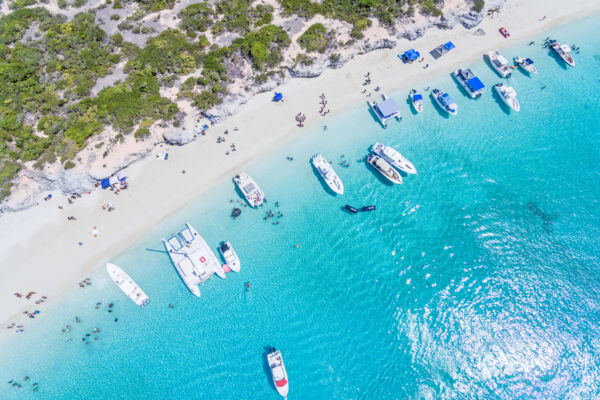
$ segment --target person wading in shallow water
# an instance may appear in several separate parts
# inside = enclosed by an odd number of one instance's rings
[[[245,285],[245,291],[248,292],[250,287],[250,283],[248,282],[246,282]]]

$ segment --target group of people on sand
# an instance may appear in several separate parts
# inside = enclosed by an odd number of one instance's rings
[[[323,116],[327,115],[330,111],[330,109],[325,110],[325,106],[327,105],[327,101],[324,93],[322,93],[319,97],[321,98],[320,103],[319,103],[321,107],[319,111],[319,113]]]
[[[15,327],[17,327],[16,328],[15,332],[19,333],[24,332],[24,326],[20,324],[18,325],[13,322],[11,323],[9,323],[6,327],[6,329],[11,329]]]
[[[304,122],[306,119],[306,115],[305,115],[300,112],[296,115],[295,120],[299,123],[297,124],[299,127],[303,127],[304,126]]]

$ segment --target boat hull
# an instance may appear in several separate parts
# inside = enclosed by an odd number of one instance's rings
[[[231,270],[239,273],[241,266],[239,258],[237,254],[229,242],[223,242],[219,247],[219,251],[221,255]],[[223,245],[227,245],[227,249],[223,250]]]
[[[108,274],[113,281],[125,295],[137,305],[143,308],[148,304],[149,298],[143,290],[119,267],[111,263],[107,263],[106,267]]]
[[[334,193],[341,195],[343,195],[344,191],[344,187],[343,183],[331,165],[320,153],[312,157],[311,162],[313,166],[317,171],[321,178]]]
[[[384,159],[380,157],[375,155],[368,156],[367,162],[388,181],[394,184],[402,184],[402,178],[398,172],[388,163]],[[379,164],[382,160],[386,169],[382,169],[378,164]]]

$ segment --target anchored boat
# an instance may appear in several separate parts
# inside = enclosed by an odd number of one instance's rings
[[[461,68],[454,71],[453,75],[457,81],[471,98],[476,99],[480,97],[483,93],[485,86],[478,77],[474,75],[472,71],[468,68]]]
[[[431,96],[432,96],[438,106],[447,113],[451,115],[457,115],[457,106],[456,104],[450,95],[438,89],[433,89]]]
[[[382,158],[376,155],[368,155],[367,162],[372,165],[375,169],[389,181],[395,184],[402,184],[402,178],[398,172],[387,162]]]
[[[121,290],[124,293],[135,303],[142,308],[148,304],[149,300],[148,296],[145,293],[121,268],[116,265],[111,263],[107,263],[106,266],[107,271],[110,277]]]
[[[574,67],[575,63],[574,59],[571,54],[571,49],[568,45],[559,43],[555,40],[549,40],[548,43],[551,49],[561,57],[561,59],[569,65]]]
[[[322,178],[327,184],[329,188],[333,191],[338,194],[343,195],[344,191],[344,187],[342,182],[336,173],[331,165],[321,154],[317,154],[312,157],[311,161],[313,165],[319,173]]]
[[[223,258],[230,269],[236,272],[239,272],[241,267],[239,258],[237,254],[231,245],[229,241],[222,241],[219,250]]]
[[[277,391],[282,396],[286,399],[288,394],[289,389],[288,378],[284,363],[280,351],[275,349],[276,348],[271,348],[267,356],[268,363],[271,370],[272,378]]]
[[[257,207],[263,204],[266,200],[265,195],[261,188],[257,184],[249,175],[244,172],[242,172],[235,176],[234,181],[248,202],[252,207]]]
[[[520,105],[517,99],[516,100],[517,93],[513,87],[506,85],[502,83],[499,83],[494,86],[494,88],[504,103],[508,106],[515,111],[520,111]]]
[[[396,150],[391,147],[377,142],[372,146],[371,150],[375,153],[380,156],[386,161],[394,167],[406,173],[411,174],[415,174],[417,173],[416,169],[412,163]]]
[[[393,118],[400,119],[400,110],[397,104],[394,99],[389,98],[384,94],[382,94],[383,101],[379,102],[367,101],[370,108],[373,112],[384,128],[387,128],[387,120]]]
[[[495,51],[488,51],[487,56],[493,69],[503,78],[508,78],[511,76],[512,72],[508,61],[504,56],[499,53]]]
[[[536,74],[538,73],[537,69],[534,65],[534,61],[529,58],[515,57],[514,61],[517,65],[529,75]]]

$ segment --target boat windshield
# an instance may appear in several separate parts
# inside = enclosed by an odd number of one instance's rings
[[[188,226],[187,228],[186,228],[180,232],[181,237],[189,244],[190,244],[193,242],[194,238],[192,233],[189,228]]]

